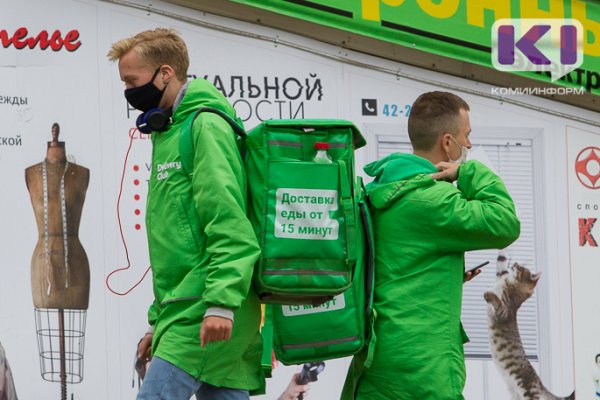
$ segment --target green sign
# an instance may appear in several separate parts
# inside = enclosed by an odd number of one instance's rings
[[[557,84],[600,95],[600,2],[581,0],[366,0],[232,0],[238,3],[262,8],[274,12],[385,41],[452,58],[493,68],[492,55],[496,43],[492,43],[492,30],[496,21],[503,19],[573,19],[578,21],[583,29],[580,38],[584,44],[578,48],[583,55],[583,64],[556,80]],[[514,72],[520,75],[548,82],[557,76],[556,72],[534,72]],[[520,42],[521,36],[516,35],[513,40],[519,49],[536,44]],[[559,52],[564,43],[558,42]]]

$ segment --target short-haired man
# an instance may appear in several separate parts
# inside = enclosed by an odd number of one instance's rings
[[[194,122],[191,136],[194,150],[193,171],[189,176],[182,168],[179,149],[180,133],[188,117],[200,107],[210,106],[236,118],[234,109],[213,85],[200,78],[187,83],[188,52],[184,42],[174,30],[158,28],[141,33],[113,44],[108,54],[109,59],[118,62],[120,76],[125,85],[125,97],[133,107],[145,113],[160,111],[164,124],[152,123],[152,168],[149,182],[146,221],[155,299],[148,312],[150,325],[155,328],[141,340],[138,355],[147,358],[151,341],[153,357],[137,399],[189,400],[194,393],[197,399],[226,400],[248,399],[249,391],[263,387],[264,381],[261,371],[260,304],[251,286],[253,267],[260,251],[252,226],[246,216],[246,185],[245,175],[234,132],[222,117],[211,113],[201,113]]]
[[[412,107],[408,123],[408,130],[414,154],[396,153],[365,166],[365,172],[376,179],[367,187],[374,222],[376,259],[374,305],[377,317],[375,323],[376,343],[372,360],[368,360],[368,351],[356,355],[349,370],[343,395],[343,399],[374,400],[461,400],[466,376],[463,345],[467,339],[460,322],[463,282],[473,276],[464,272],[464,252],[472,250],[506,247],[519,237],[520,227],[513,202],[504,184],[492,171],[477,161],[466,161],[467,150],[471,147],[470,136],[469,105],[457,95],[444,92],[429,92],[418,97]]]

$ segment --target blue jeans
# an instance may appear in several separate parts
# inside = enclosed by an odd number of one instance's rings
[[[197,400],[249,400],[249,395],[248,390],[223,388],[213,386],[203,382],[199,382],[193,377],[186,372],[172,364],[158,357],[153,357],[136,400],[188,400],[195,394]]]

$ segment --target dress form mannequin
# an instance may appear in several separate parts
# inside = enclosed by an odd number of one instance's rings
[[[83,310],[88,308],[89,294],[89,265],[86,253],[78,238],[79,224],[89,178],[89,169],[66,161],[65,142],[58,141],[59,129],[58,124],[54,124],[52,130],[53,140],[48,145],[46,158],[43,162],[27,168],[25,172],[27,187],[29,191],[39,233],[39,239],[33,253],[31,265],[31,277],[33,301],[36,308],[77,309]],[[46,202],[47,210],[43,209]]]
[[[60,129],[56,122],[52,127],[52,141],[48,143],[46,158],[42,162],[29,167],[25,171],[26,182],[34,212],[39,234],[31,262],[31,275],[32,293],[36,319],[36,328],[41,361],[40,366],[43,379],[61,383],[61,399],[67,400],[66,383],[79,383],[83,378],[83,352],[86,312],[89,301],[90,273],[87,256],[78,236],[81,213],[89,180],[89,169],[67,161],[64,142],[58,140]]]

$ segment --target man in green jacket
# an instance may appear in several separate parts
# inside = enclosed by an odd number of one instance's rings
[[[253,268],[260,252],[252,226],[246,216],[246,179],[234,132],[222,117],[211,113],[202,113],[195,120],[191,135],[194,149],[193,170],[188,176],[182,167],[179,148],[180,134],[189,116],[201,107],[213,107],[236,119],[234,109],[213,85],[200,78],[187,83],[188,53],[184,42],[174,30],[157,28],[114,43],[108,54],[109,59],[118,62],[120,76],[125,85],[125,96],[130,105],[144,113],[138,120],[138,127],[144,131],[152,131],[152,168],[149,182],[146,221],[155,299],[148,312],[149,322],[154,329],[140,341],[139,356],[144,358],[151,342],[152,360],[138,395],[139,400],[155,399],[186,400],[195,394],[197,399],[226,400],[248,399],[249,391],[265,387],[260,365],[262,346],[259,330],[260,318],[260,304],[251,284]]]
[[[367,188],[374,222],[376,259],[374,300],[376,342],[372,360],[367,360],[367,351],[355,356],[349,371],[343,395],[343,399],[376,400],[461,400],[466,376],[463,343],[468,340],[460,322],[463,281],[473,277],[464,273],[464,252],[474,250],[506,247],[519,237],[520,227],[513,202],[503,182],[489,169],[477,161],[466,161],[467,149],[471,148],[470,135],[469,107],[465,101],[452,93],[432,92],[421,95],[413,104],[408,122],[408,130],[414,154],[396,153],[365,166],[365,173],[376,178]]]

